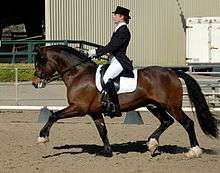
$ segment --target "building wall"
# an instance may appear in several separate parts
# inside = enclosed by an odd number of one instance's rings
[[[185,65],[185,34],[182,25],[180,14],[180,10],[176,2],[179,1],[185,17],[220,16],[220,0],[155,0],[45,0],[46,39],[53,39],[84,40],[104,45],[108,42],[112,33],[114,26],[112,22],[112,11],[114,11],[117,5],[121,5],[130,9],[132,18],[129,25],[132,35],[132,39],[128,48],[128,56],[134,61],[134,65],[138,66],[159,65],[169,66],[172,65]]]

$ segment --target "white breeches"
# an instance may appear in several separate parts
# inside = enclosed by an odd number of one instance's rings
[[[110,64],[103,77],[103,80],[105,84],[106,84],[109,79],[113,79],[119,75],[123,70],[123,68],[119,62],[115,57],[112,57],[111,61],[110,59]]]

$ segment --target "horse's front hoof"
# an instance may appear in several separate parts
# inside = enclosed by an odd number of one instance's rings
[[[37,144],[44,143],[50,142],[49,141],[49,137],[38,137],[37,140]]]
[[[186,154],[185,153],[186,157],[191,158],[196,158],[201,157],[202,153],[202,149],[198,146],[194,146],[196,147],[192,147]]]
[[[157,150],[159,144],[157,140],[154,138],[150,138],[149,142],[147,144],[149,152],[150,150],[151,156],[154,156],[155,155],[155,151]]]
[[[103,150],[99,152],[95,155],[99,156],[110,157],[114,156],[113,155],[112,151],[107,150]]]

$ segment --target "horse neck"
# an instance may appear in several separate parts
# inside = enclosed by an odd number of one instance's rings
[[[63,82],[64,82],[67,88],[69,87],[73,87],[73,83],[74,83],[74,87],[77,87],[76,85],[79,84],[78,86],[79,86],[82,81],[85,81],[84,79],[86,78],[86,82],[87,81],[89,81],[88,78],[91,78],[91,82],[93,77],[94,78],[96,71],[97,68],[94,66],[86,65],[88,66],[81,66],[75,70],[73,71],[70,70],[69,72],[62,77]]]
[[[57,63],[57,69],[58,73],[62,76],[62,79],[67,87],[75,80],[81,78],[81,76],[88,74],[91,75],[95,75],[96,69],[97,69],[97,65],[95,63],[89,62],[85,62],[78,60],[76,60],[72,59],[71,62],[67,60],[62,58],[63,59],[58,60]]]
[[[77,59],[73,58],[71,59],[63,55],[60,55],[62,54],[56,52],[56,56],[53,56],[52,58],[54,62],[55,60],[56,67],[55,67],[57,72],[62,76],[64,72],[65,73],[68,72],[69,70],[73,70],[72,71],[77,69],[77,64],[79,64],[79,61]]]

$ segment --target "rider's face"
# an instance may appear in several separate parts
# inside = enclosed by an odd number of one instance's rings
[[[112,18],[114,23],[117,24],[124,21],[124,19],[123,15],[117,14],[113,14]]]

